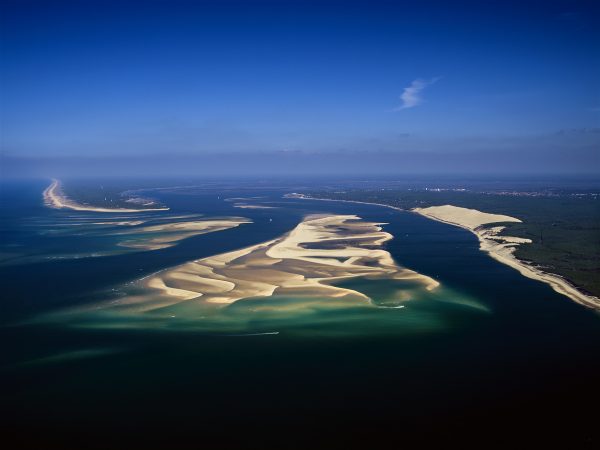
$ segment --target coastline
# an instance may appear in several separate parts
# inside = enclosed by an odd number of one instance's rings
[[[303,194],[292,193],[285,195],[289,198],[294,198],[310,200],[335,201],[386,207],[400,211],[415,213],[432,220],[460,227],[471,232],[476,235],[480,243],[480,250],[489,254],[493,259],[518,271],[522,275],[528,278],[543,282],[551,286],[553,290],[588,308],[600,310],[600,298],[582,292],[570,282],[559,275],[544,271],[526,262],[519,259],[514,255],[514,251],[518,245],[525,243],[525,240],[508,236],[499,236],[498,234],[505,227],[482,228],[481,226],[471,227],[459,220],[449,220],[439,217],[427,212],[427,208],[416,208],[408,210],[384,204],[347,200],[325,199],[312,198]],[[461,209],[467,208],[452,207]],[[515,221],[521,222],[517,218]]]
[[[123,212],[135,212],[158,211],[168,211],[169,207],[161,208],[135,209],[121,208],[106,208],[89,206],[80,204],[71,200],[62,193],[60,189],[60,181],[56,179],[52,179],[52,183],[43,191],[44,204],[48,207],[58,209],[70,209],[78,211],[100,212],[104,213]]]

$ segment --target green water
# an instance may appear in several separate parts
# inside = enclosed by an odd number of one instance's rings
[[[147,312],[119,311],[119,307],[82,312],[61,312],[44,316],[37,319],[75,328],[118,329],[131,329],[182,332],[197,332],[212,336],[228,335],[281,334],[309,339],[324,337],[363,337],[393,335],[398,336],[429,332],[438,332],[454,328],[457,320],[477,320],[477,315],[490,314],[489,309],[472,299],[443,288],[430,292],[412,283],[387,280],[360,279],[338,285],[367,294],[373,301],[342,299],[315,296],[293,297],[277,295],[244,299],[227,306],[207,306],[195,301],[189,301]]]

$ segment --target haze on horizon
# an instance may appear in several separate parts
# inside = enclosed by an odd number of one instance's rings
[[[2,35],[1,82],[1,177],[129,175],[401,174],[405,173],[552,174],[600,175],[600,8],[595,1],[456,2],[242,1],[197,2],[185,1],[6,1],[0,6]]]

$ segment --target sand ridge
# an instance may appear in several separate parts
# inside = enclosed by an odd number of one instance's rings
[[[225,230],[236,227],[243,224],[252,223],[252,220],[242,217],[231,217],[220,219],[207,219],[194,221],[180,222],[173,222],[130,229],[112,234],[125,236],[132,235],[133,239],[127,239],[122,241],[117,245],[124,247],[147,250],[156,250],[174,246],[177,242],[193,236]]]
[[[363,221],[356,215],[309,216],[290,232],[279,238],[242,249],[194,261],[165,270],[139,281],[137,285],[145,293],[126,297],[119,302],[120,307],[130,307],[137,311],[150,311],[188,301],[192,301],[214,306],[230,304],[242,299],[276,295],[324,298],[328,301],[371,303],[371,299],[361,292],[332,285],[335,281],[360,277],[375,279],[387,279],[408,280],[428,290],[432,290],[439,286],[438,282],[429,277],[397,265],[389,253],[380,246],[393,237],[381,229],[382,224]]]

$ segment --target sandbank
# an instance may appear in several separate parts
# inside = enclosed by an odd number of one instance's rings
[[[123,247],[147,250],[155,250],[162,249],[174,246],[179,241],[194,236],[228,229],[236,227],[242,224],[251,223],[252,221],[246,218],[240,217],[232,217],[223,219],[190,221],[186,222],[174,222],[135,228],[129,230],[113,233],[115,235],[132,236],[132,239],[126,239],[118,244]]]
[[[150,311],[188,301],[198,302],[207,305],[227,305],[242,299],[277,295],[321,299],[331,303],[373,305],[372,300],[362,292],[333,285],[336,281],[360,277],[372,279],[388,279],[407,280],[427,290],[438,288],[439,283],[431,278],[400,266],[394,261],[389,252],[381,248],[382,244],[391,239],[392,235],[382,230],[380,223],[366,222],[354,215],[323,216],[309,216],[290,232],[276,239],[242,249],[198,260],[156,273],[137,282],[137,286],[145,292],[120,299],[118,306],[139,311]]]

